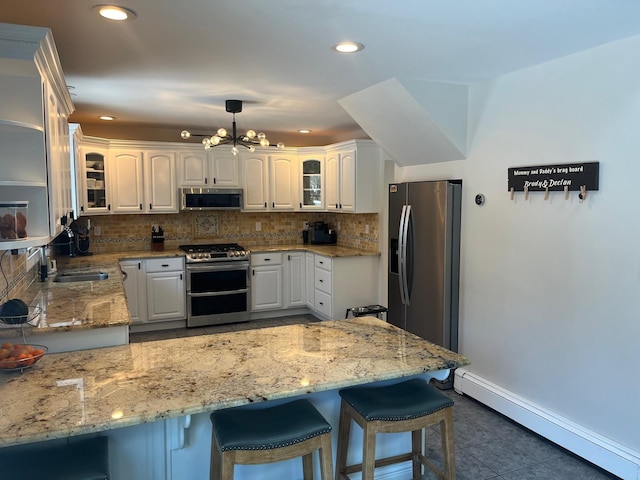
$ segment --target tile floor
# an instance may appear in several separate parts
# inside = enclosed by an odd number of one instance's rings
[[[585,461],[519,425],[467,396],[461,396],[451,389],[443,392],[454,400],[454,427],[457,480],[602,480],[618,478]],[[318,321],[314,316],[306,315],[263,320],[235,324],[130,334],[130,343],[243,330],[250,328],[262,328],[280,325]],[[427,454],[436,464],[442,466],[442,459],[438,427],[432,427],[427,434],[428,449]],[[437,479],[429,471],[422,480]]]

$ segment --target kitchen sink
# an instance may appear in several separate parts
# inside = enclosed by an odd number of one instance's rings
[[[95,281],[104,280],[108,278],[108,273],[104,272],[80,272],[76,273],[64,273],[58,274],[54,280],[54,282],[58,282],[65,283],[70,282],[91,281]]]

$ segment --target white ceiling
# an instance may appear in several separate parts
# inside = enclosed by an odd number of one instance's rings
[[[225,99],[243,99],[244,111],[237,116],[238,129],[264,130],[273,143],[284,140],[289,146],[319,144],[367,136],[337,101],[393,77],[467,84],[497,76],[640,33],[640,3],[636,0],[277,0],[117,0],[117,4],[134,10],[138,16],[134,21],[119,23],[103,20],[91,11],[94,5],[105,2],[78,0],[1,0],[0,22],[51,27],[68,84],[75,87],[72,91],[76,111],[71,119],[87,128],[98,123],[97,116],[104,114],[116,115],[119,128],[153,127],[168,133],[180,142],[179,132],[183,127],[208,133],[221,126],[229,129],[232,115],[225,112]],[[339,55],[329,48],[342,39],[364,43],[365,49],[358,54]],[[306,137],[294,132],[304,127],[314,132]]]

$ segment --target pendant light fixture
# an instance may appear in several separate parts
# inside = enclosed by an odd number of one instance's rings
[[[185,129],[181,133],[181,137],[186,140],[191,137],[203,137],[202,143],[205,149],[208,150],[219,145],[232,144],[232,151],[233,155],[238,155],[238,146],[244,146],[251,152],[255,152],[255,146],[269,147],[270,143],[265,134],[261,132],[256,134],[255,130],[248,130],[245,134],[237,135],[235,114],[242,111],[242,100],[226,100],[225,104],[227,112],[232,113],[233,117],[232,126],[232,132],[230,135],[225,128],[218,129],[215,135],[207,135],[193,134]],[[284,149],[285,145],[281,142],[275,146],[279,149]]]

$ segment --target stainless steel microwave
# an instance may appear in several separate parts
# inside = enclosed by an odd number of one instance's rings
[[[180,196],[180,210],[238,210],[242,208],[243,204],[243,190],[230,188],[201,188],[194,187],[190,188],[180,188],[179,192]]]

